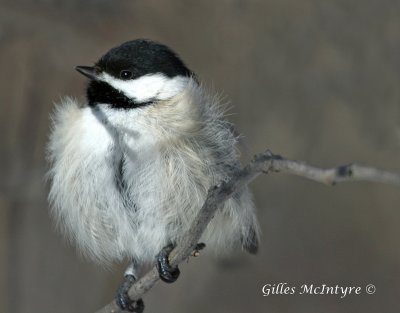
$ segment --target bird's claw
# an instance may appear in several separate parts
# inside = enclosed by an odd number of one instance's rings
[[[174,246],[171,244],[163,248],[157,256],[157,262],[156,264],[160,279],[167,283],[172,283],[176,281],[179,276],[180,272],[179,268],[177,267],[172,267],[169,263],[169,255],[172,250],[173,250]]]
[[[117,293],[116,302],[119,307],[124,311],[127,311],[137,313],[142,313],[144,310],[144,303],[142,299],[139,299],[135,301],[130,299],[128,293],[129,290],[136,280],[136,278],[132,275],[126,275],[124,281],[119,288]]]

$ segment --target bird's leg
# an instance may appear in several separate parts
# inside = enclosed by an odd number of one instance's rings
[[[117,292],[116,301],[117,305],[124,311],[127,311],[137,313],[142,313],[144,310],[144,304],[142,298],[135,301],[130,299],[128,293],[129,290],[136,280],[135,266],[135,262],[132,262],[130,266],[126,270],[124,274],[124,281],[120,286]]]
[[[157,256],[157,262],[156,264],[161,281],[162,280],[167,283],[172,283],[176,281],[179,276],[180,272],[179,268],[177,267],[172,267],[169,263],[169,255],[172,250],[173,250],[174,246],[173,244],[169,244],[169,245],[163,248]]]
[[[169,253],[173,250],[174,246],[173,244],[169,244],[169,245],[163,248],[157,256],[157,263],[156,263],[160,279],[167,283],[172,283],[176,281],[179,276],[180,272],[179,267],[172,267],[169,262]],[[198,256],[200,251],[205,247],[205,243],[198,243],[195,247],[192,253],[193,256]]]

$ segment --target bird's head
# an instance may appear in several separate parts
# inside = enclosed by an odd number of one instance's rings
[[[90,79],[87,91],[87,95],[89,106],[95,106],[98,104],[106,104],[116,109],[133,109],[151,104],[161,100],[166,100],[181,92],[187,85],[190,80],[194,75],[174,52],[166,46],[149,40],[141,39],[129,41],[111,49],[96,62],[94,66],[77,66],[76,70]]]

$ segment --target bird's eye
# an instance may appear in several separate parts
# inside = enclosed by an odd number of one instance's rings
[[[131,78],[132,76],[132,72],[128,70],[122,70],[120,73],[120,78],[126,80]]]

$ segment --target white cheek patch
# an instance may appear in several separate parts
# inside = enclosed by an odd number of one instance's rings
[[[128,97],[140,103],[156,100],[165,100],[174,96],[183,91],[189,82],[190,77],[178,76],[170,78],[160,73],[146,75],[133,80],[122,80],[114,77],[106,73],[102,73],[99,77],[99,79],[107,83],[114,88],[125,94]]]

